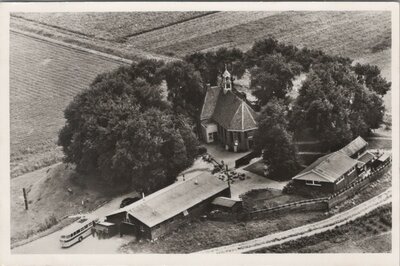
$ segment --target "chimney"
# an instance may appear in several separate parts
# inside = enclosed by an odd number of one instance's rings
[[[196,177],[195,182],[195,184],[198,185],[198,179]]]
[[[142,193],[142,199],[146,198],[145,197],[145,195],[143,191]]]

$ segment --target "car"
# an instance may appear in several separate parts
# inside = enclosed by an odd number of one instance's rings
[[[141,197],[129,197],[127,198],[126,198],[121,201],[120,208],[122,208],[131,204],[141,199],[139,198]]]

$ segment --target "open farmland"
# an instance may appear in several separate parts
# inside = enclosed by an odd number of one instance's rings
[[[62,154],[56,145],[58,132],[64,124],[63,111],[76,94],[87,87],[97,74],[116,68],[123,63],[105,57],[34,38],[11,32],[10,37],[11,46],[10,53],[10,88],[11,166],[11,175],[15,176],[44,166],[60,160]]]
[[[101,39],[112,40],[118,40],[162,27],[175,24],[195,18],[207,15],[214,12],[125,12],[105,12],[89,13],[83,12],[81,13],[14,13],[13,16],[21,17],[25,19],[32,20],[40,23],[87,36]]]
[[[218,37],[214,34],[242,24],[245,24],[280,13],[281,12],[273,12],[259,11],[257,12],[235,12],[220,12],[188,21],[186,22],[163,28],[128,38],[127,44],[131,45],[136,48],[145,50],[156,51],[161,54],[171,54],[181,55],[198,50],[195,44],[186,51],[184,52],[181,51],[180,44],[189,40],[195,40],[200,36],[208,36],[212,35]],[[210,42],[207,46],[207,48],[215,46],[215,40],[211,39],[205,42]],[[217,44],[220,45],[226,41],[222,41]]]
[[[250,48],[255,40],[261,39],[269,35],[276,37],[278,40],[298,46],[306,46],[312,48],[321,49],[329,53],[336,54],[358,58],[370,53],[390,48],[391,34],[391,21],[390,12],[325,12],[289,12],[269,13],[261,18],[246,22],[244,21],[221,29],[217,29],[210,33],[208,29],[197,28],[197,35],[186,34],[185,26],[189,26],[190,22],[179,24],[180,28],[170,27],[147,34],[131,38],[131,43],[140,48],[143,42],[152,44],[146,48],[161,53],[175,53],[181,56],[196,51],[206,50],[221,46],[232,47],[238,47],[246,50]],[[158,32],[163,38],[157,39]],[[173,33],[166,34],[169,29]],[[252,14],[247,16],[255,18]],[[181,37],[176,39],[173,35]]]

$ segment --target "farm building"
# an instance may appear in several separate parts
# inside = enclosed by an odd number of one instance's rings
[[[253,134],[257,126],[256,120],[257,114],[247,102],[238,95],[232,88],[232,82],[230,73],[226,70],[223,74],[220,86],[208,87],[202,109],[200,117],[202,136],[203,140],[208,143],[218,141],[223,145],[226,150],[237,152],[242,151],[246,151],[252,148],[253,144]]]
[[[356,159],[359,161],[358,165],[360,169],[365,170],[366,170],[372,166],[377,158],[377,154],[375,154],[369,151],[366,151]]]
[[[208,173],[205,173],[195,177],[175,183],[125,207],[118,210],[106,216],[106,221],[117,224],[120,229],[121,234],[124,233],[134,234],[139,238],[152,239],[156,239],[166,233],[175,229],[187,221],[188,218],[199,216],[210,208],[211,202],[216,198],[222,196],[230,197],[230,189],[227,182],[222,181]]]
[[[368,144],[363,138],[359,136],[344,147],[339,151],[350,157],[354,159],[358,158],[359,156],[365,152],[368,145]]]
[[[358,175],[358,161],[349,157],[340,151],[338,151],[324,156],[318,159],[293,178],[292,179],[295,183],[296,187],[311,188],[316,189],[319,191],[333,193],[345,187],[353,181]]]

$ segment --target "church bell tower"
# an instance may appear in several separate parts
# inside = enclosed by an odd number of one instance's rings
[[[224,93],[228,93],[226,92],[232,89],[231,75],[228,71],[225,63],[225,70],[222,76],[222,85]]]

